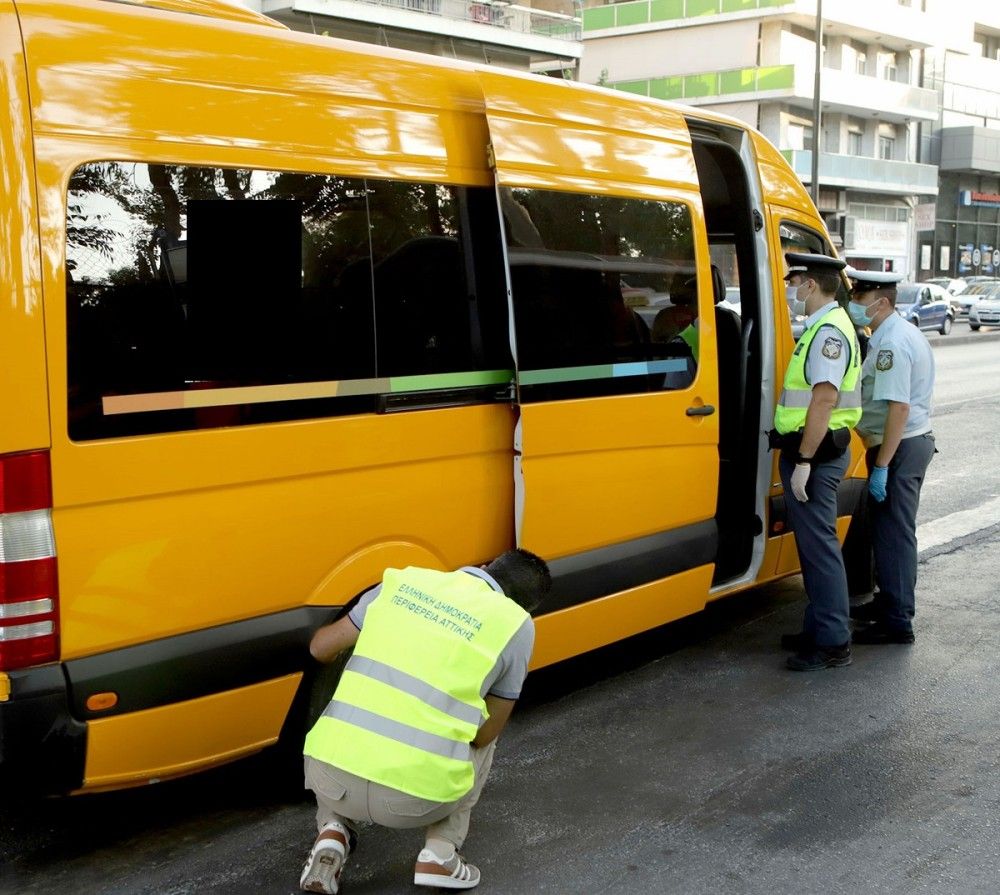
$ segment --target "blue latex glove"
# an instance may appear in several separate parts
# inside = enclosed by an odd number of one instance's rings
[[[888,467],[883,467],[875,466],[872,470],[869,477],[868,488],[870,494],[876,501],[881,503],[886,499],[887,491]]]

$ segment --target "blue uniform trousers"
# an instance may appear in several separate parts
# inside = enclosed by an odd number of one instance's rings
[[[911,632],[915,608],[915,589],[917,574],[916,516],[918,511],[920,490],[928,467],[935,451],[935,443],[932,433],[902,439],[889,466],[886,499],[880,503],[869,497],[868,505],[876,574],[879,590],[877,598],[881,619],[888,628]],[[878,447],[868,450],[868,469],[874,468]]]
[[[786,514],[795,536],[808,603],[802,629],[820,646],[840,646],[850,641],[848,585],[841,550],[836,531],[838,487],[844,476],[849,462],[849,453],[845,452],[840,458],[813,466],[806,488],[809,501],[799,502],[793,494],[789,483],[795,464],[782,457],[778,463],[784,489]]]

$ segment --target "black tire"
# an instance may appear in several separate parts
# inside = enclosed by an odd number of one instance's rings
[[[969,326],[970,326],[970,330],[975,331],[979,331],[980,329],[980,324],[974,324],[970,323]]]
[[[919,318],[918,317],[914,317],[910,319],[911,324],[919,328],[920,324]]]
[[[943,335],[948,335],[952,328],[953,319],[949,316],[946,316],[943,321],[940,328],[939,332]]]

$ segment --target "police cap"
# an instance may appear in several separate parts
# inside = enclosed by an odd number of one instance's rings
[[[894,289],[900,281],[904,278],[902,274],[894,272],[888,272],[857,270],[849,266],[845,270],[846,275],[853,281],[853,293],[858,294],[879,289]]]
[[[788,266],[788,272],[785,277],[786,280],[793,275],[805,273],[836,273],[846,268],[846,263],[836,258],[818,254],[789,252],[784,255]]]

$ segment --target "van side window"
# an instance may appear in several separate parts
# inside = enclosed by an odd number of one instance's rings
[[[506,319],[489,318],[498,332],[485,340],[474,307],[478,290],[490,291],[474,274],[468,256],[472,240],[469,192],[481,192],[492,200],[493,190],[368,180],[320,174],[114,162],[87,164],[76,170],[69,185],[66,258],[70,437],[77,440],[374,412],[389,393],[430,388],[441,383],[397,378],[450,373],[449,387],[483,383],[482,370],[494,370],[494,380],[509,381],[511,362],[506,344]],[[492,218],[475,217],[484,245],[500,243],[494,200]],[[494,262],[489,303],[505,306],[502,281]]]
[[[528,402],[685,388],[692,382],[697,365],[698,343],[694,247],[690,214],[685,204],[520,188],[501,188],[500,197],[511,273],[521,400]]]

